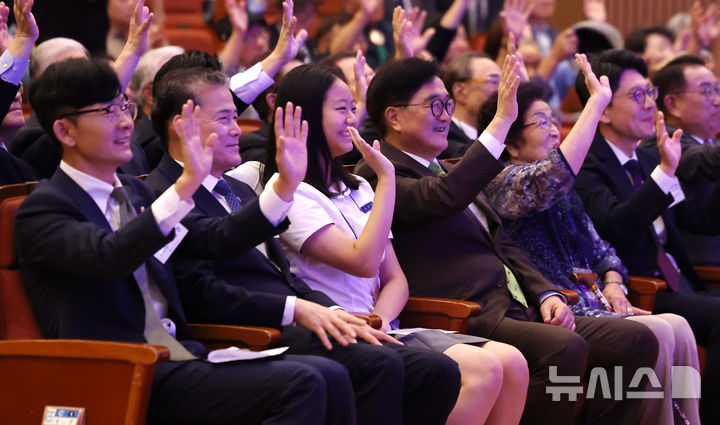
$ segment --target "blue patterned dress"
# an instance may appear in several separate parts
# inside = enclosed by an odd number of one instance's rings
[[[594,294],[583,284],[572,282],[569,278],[574,269],[588,269],[602,277],[607,271],[616,270],[627,282],[627,271],[610,244],[600,238],[585,211],[581,200],[572,188],[575,177],[561,152],[557,149],[551,149],[547,159],[528,164],[509,164],[484,190],[490,204],[503,219],[514,241],[526,251],[540,272],[558,287],[577,291],[581,300],[571,307],[574,314],[584,316],[607,317],[624,317],[606,310]],[[598,281],[599,288],[603,289],[601,277]]]

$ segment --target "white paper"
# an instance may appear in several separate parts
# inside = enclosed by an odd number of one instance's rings
[[[281,355],[290,348],[286,346],[260,351],[254,351],[244,348],[243,349],[234,346],[223,349],[214,350],[209,353],[207,360],[211,363],[219,363],[244,360],[250,360],[271,357]]]
[[[398,335],[402,336],[411,334],[417,332],[427,330],[432,330],[428,328],[405,328],[403,329],[389,330],[387,333],[391,335]],[[456,331],[451,331],[440,329],[434,329],[440,331],[446,333],[446,334],[457,333]]]
[[[175,227],[175,235],[173,239],[154,254],[154,257],[163,264],[165,264],[171,255],[178,246],[183,239],[188,233],[188,229],[179,222]]]

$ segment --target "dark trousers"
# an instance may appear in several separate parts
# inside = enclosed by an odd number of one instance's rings
[[[701,398],[701,413],[704,423],[720,423],[720,291],[712,291],[694,292],[685,282],[681,282],[680,292],[665,291],[657,294],[653,312],[658,314],[667,312],[677,314],[685,318],[692,329],[698,344],[706,348],[707,352],[707,363],[702,377]]]
[[[347,368],[355,392],[358,417],[358,424],[393,424],[438,425],[444,424],[455,403],[460,387],[460,373],[457,365],[453,360],[441,353],[389,343],[379,346],[359,342],[345,347],[335,344],[332,350],[328,351],[321,344],[313,343],[303,348],[303,352],[322,356],[336,361]]]
[[[573,411],[575,402],[569,401],[568,394],[561,394],[561,401],[553,401],[546,388],[555,386],[570,387],[580,384],[551,382],[549,366],[557,366],[557,377],[574,376],[584,378],[593,367],[605,367],[613,396],[615,395],[614,366],[622,366],[622,401],[604,397],[598,386],[594,398],[585,400],[583,424],[638,423],[641,400],[626,399],[625,395],[635,371],[641,367],[654,367],[658,351],[658,343],[652,332],[642,324],[626,320],[575,316],[576,328],[574,332],[562,327],[533,322],[504,318],[491,334],[480,335],[515,346],[522,352],[528,362],[530,376],[527,400],[521,423],[537,425],[542,424],[555,425],[574,424]]]
[[[323,357],[286,355],[280,358],[212,364],[201,360],[161,363],[157,367],[153,383],[147,424],[186,424],[190,425],[211,424],[259,424],[263,423],[317,425],[332,423],[339,425],[354,422],[352,409],[345,412],[333,406],[326,408],[328,398],[342,401],[347,409],[348,404],[352,405],[352,394],[347,373],[341,365]],[[334,411],[335,418],[328,417],[328,411]]]

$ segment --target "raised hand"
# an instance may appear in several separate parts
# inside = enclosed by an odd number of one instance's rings
[[[576,62],[585,77],[585,82],[590,94],[590,98],[595,99],[602,105],[599,105],[603,108],[609,104],[612,98],[612,93],[607,76],[601,76],[599,80],[593,72],[585,54],[576,54],[575,56]]]
[[[225,3],[229,18],[234,30],[241,34],[245,34],[249,24],[248,15],[246,8],[246,0],[225,0]]]
[[[366,107],[366,96],[368,85],[368,76],[365,71],[366,64],[366,60],[361,50],[358,50],[353,65],[354,80],[350,85],[350,90],[356,105],[359,122],[363,122],[367,115]]]
[[[294,4],[292,0],[287,0],[283,2],[283,16],[282,25],[278,41],[276,46],[272,53],[278,56],[284,64],[296,57],[299,48],[307,38],[308,34],[305,29],[300,30],[295,36],[295,26],[297,22],[297,18],[293,14]]]
[[[126,44],[126,48],[130,48],[132,52],[139,57],[147,50],[149,29],[154,19],[154,14],[150,12],[149,8],[144,5],[145,0],[135,0],[135,4],[131,18],[129,29],[128,38]]]
[[[661,159],[659,166],[663,172],[670,176],[674,176],[678,165],[681,154],[681,146],[680,142],[683,132],[681,129],[677,129],[670,138],[668,135],[664,121],[664,116],[662,112],[658,110],[655,115],[655,124],[658,149],[660,153]]]
[[[8,47],[11,41],[12,41],[12,37],[9,35],[7,23],[10,10],[8,6],[6,6],[4,2],[0,2],[0,51],[5,51]]]
[[[514,122],[517,118],[518,113],[517,96],[517,89],[520,83],[519,68],[519,62],[516,56],[507,55],[503,64],[498,90],[498,100],[496,116],[510,123]]]
[[[512,34],[517,41],[521,37],[528,22],[528,18],[533,8],[534,4],[531,0],[506,0],[505,3],[504,8],[500,13],[501,18],[502,16],[504,28],[507,33]]]
[[[573,29],[569,28],[561,32],[556,38],[552,45],[550,55],[554,57],[558,62],[569,58],[578,51],[578,38]]]
[[[524,59],[522,53],[517,51],[517,46],[515,36],[511,33],[508,34],[508,39],[507,54],[516,57],[519,65],[518,72],[520,78],[520,82],[529,82],[529,75],[524,63]]]
[[[431,28],[420,34],[423,25],[427,14],[425,11],[420,12],[418,8],[414,8],[406,14],[402,7],[398,6],[393,10],[393,36],[396,52],[395,57],[398,59],[413,57],[419,52],[425,49],[430,40],[435,33],[435,29]]]
[[[584,0],[584,4],[583,7],[585,15],[587,19],[602,22],[606,22],[607,18],[606,0]]]
[[[394,178],[394,167],[390,161],[380,152],[380,146],[378,140],[374,141],[372,148],[363,140],[356,129],[352,127],[347,127],[354,145],[358,150],[366,162],[376,174],[378,178],[385,177],[385,178],[390,177]]]
[[[699,1],[697,1],[692,5],[690,13],[692,18],[692,27],[694,31],[694,34],[701,47],[708,47],[720,34],[720,18],[718,14],[717,4],[712,3],[703,11]]]
[[[288,102],[284,111],[282,107],[276,108],[275,117],[275,130],[277,151],[275,159],[278,169],[279,176],[273,187],[278,196],[287,201],[291,200],[298,185],[304,180],[307,168],[307,148],[308,122],[302,120],[302,107],[293,107],[292,103]]]
[[[34,16],[31,11],[34,1],[32,0],[15,0],[13,7],[13,12],[15,16],[17,27],[14,39],[10,40],[7,49],[14,58],[18,58],[29,59],[33,46],[39,35],[38,27]],[[7,19],[5,16],[4,21],[4,26],[7,27]],[[7,36],[6,41],[10,38]]]
[[[362,12],[368,19],[375,14],[380,4],[380,0],[363,0],[361,3]]]
[[[201,138],[200,106],[194,106],[193,100],[189,100],[183,105],[181,115],[174,116],[173,126],[182,142],[181,156],[180,160],[184,165],[183,173],[176,183],[176,190],[183,200],[189,200],[195,191],[210,172],[213,160],[213,147],[218,135],[214,132],[203,142]]]

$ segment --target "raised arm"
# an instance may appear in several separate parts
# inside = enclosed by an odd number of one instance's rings
[[[584,75],[586,85],[590,93],[590,97],[579,118],[559,148],[570,166],[575,175],[579,172],[593,139],[601,115],[612,98],[612,91],[609,85],[609,79],[605,76],[600,76],[599,80],[593,72],[587,59],[584,54],[575,54],[576,61]]]
[[[302,29],[295,35],[295,27],[298,19],[293,15],[294,4],[292,0],[287,0],[283,2],[283,12],[282,25],[277,44],[268,57],[260,62],[263,71],[271,77],[274,77],[281,68],[284,65],[297,56],[299,47],[304,43],[308,35],[306,30]]]
[[[149,29],[154,19],[154,14],[150,12],[148,7],[144,5],[145,0],[134,0],[134,7],[130,23],[128,38],[126,44],[118,57],[114,62],[113,67],[118,75],[123,92],[126,90],[140,58],[147,49]]]
[[[342,25],[339,31],[331,41],[328,49],[330,54],[333,54],[346,51],[351,50],[354,42],[362,33],[364,28],[368,23],[370,18],[380,6],[379,0],[365,0],[358,3],[360,6],[351,19],[346,24]]]
[[[34,45],[39,36],[39,30],[34,16],[31,9],[35,0],[14,0],[13,10],[17,25],[17,30],[15,36],[7,47],[8,51],[14,58],[25,59],[29,59],[31,53]],[[5,31],[7,31],[7,14],[4,14],[4,23]]]
[[[218,55],[223,65],[223,68],[232,70],[237,68],[239,63],[239,54],[244,45],[243,40],[248,27],[248,15],[246,9],[246,0],[224,0],[230,21],[232,25],[232,32],[230,36],[222,50]]]
[[[363,230],[355,241],[344,233],[333,224],[325,226],[306,239],[301,248],[302,252],[346,273],[361,277],[375,277],[379,272],[382,259],[388,241],[395,199],[395,179],[393,165],[379,151],[379,145],[377,140],[372,149],[365,141],[361,139],[356,129],[348,127],[354,144],[365,160],[378,176],[378,181],[372,206],[368,220]]]

